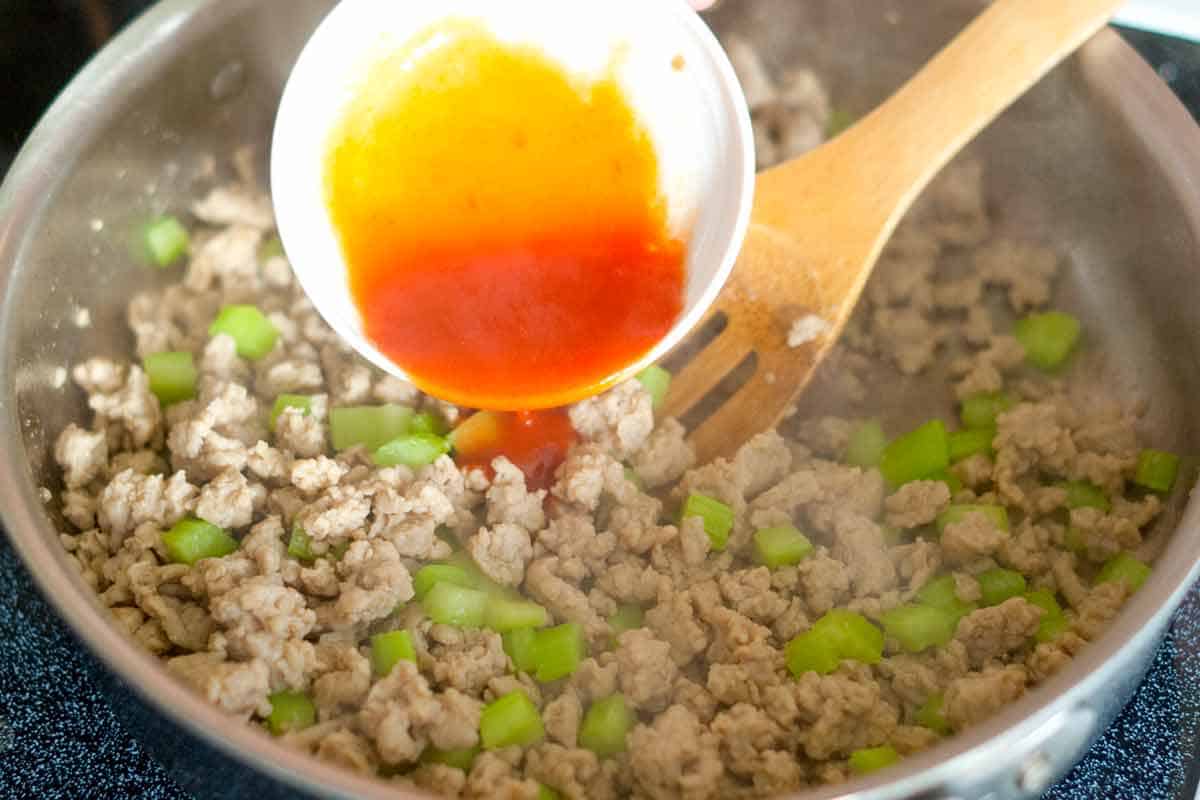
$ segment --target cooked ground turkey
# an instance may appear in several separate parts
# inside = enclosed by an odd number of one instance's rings
[[[278,690],[304,691],[316,702],[316,724],[283,737],[289,744],[354,771],[413,783],[450,797],[536,797],[542,784],[570,798],[702,798],[762,796],[847,778],[852,751],[890,743],[902,756],[937,744],[941,735],[918,723],[917,710],[937,693],[952,732],[975,723],[1048,677],[1105,628],[1129,593],[1124,583],[1091,584],[1098,565],[1119,551],[1136,551],[1162,503],[1129,487],[1139,448],[1134,416],[1113,401],[1073,396],[1072,381],[1027,370],[1021,347],[983,301],[990,295],[1018,313],[1048,305],[1060,260],[1053,249],[992,234],[979,160],[952,165],[898,232],[819,391],[868,406],[866,371],[881,363],[912,376],[953,355],[954,385],[928,384],[930,403],[1008,387],[1021,402],[999,417],[993,456],[977,455],[952,467],[964,486],[952,496],[943,481],[918,481],[891,491],[878,471],[839,464],[857,420],[801,414],[749,442],[731,459],[698,466],[677,420],[656,418],[647,392],[633,380],[569,410],[580,437],[548,493],[528,491],[521,471],[501,458],[490,472],[460,469],[449,456],[421,470],[376,467],[362,449],[334,452],[327,433],[330,407],[388,402],[429,410],[453,426],[465,414],[369,367],[327,327],[299,288],[285,258],[257,256],[273,225],[267,200],[245,183],[218,188],[195,205],[192,256],[178,284],[134,297],[127,308],[132,344],[127,359],[91,358],[71,373],[93,412],[89,422],[62,430],[55,453],[62,470],[63,543],[121,627],[181,680],[235,718],[258,725]],[[965,615],[949,643],[912,655],[889,640],[883,661],[870,667],[847,659],[833,674],[789,674],[782,648],[832,609],[851,609],[875,621],[939,575],[953,574],[960,600],[979,599],[978,574],[1001,565],[1065,602],[1067,629],[1052,642],[1035,642],[1042,610],[1018,597]],[[555,621],[581,624],[590,655],[569,678],[545,684],[515,670],[498,633],[433,624],[413,600],[415,571],[458,550],[468,553],[484,574],[546,606]],[[797,70],[777,85],[744,42],[730,44],[753,104],[764,165],[818,144],[829,122],[829,100],[811,72]],[[547,737],[533,746],[482,752],[467,770],[420,760],[425,750],[475,747],[482,705],[519,688],[542,710]],[[232,302],[257,304],[282,334],[273,352],[254,363],[239,358],[232,339],[206,333],[218,307]],[[581,717],[592,702],[620,691],[637,714],[626,752],[602,760],[578,743]],[[241,544],[233,554],[188,566],[169,563],[160,534],[189,514],[231,531]],[[199,397],[164,409],[150,390],[139,358],[165,350],[190,350],[200,371]],[[797,566],[769,569],[754,561],[750,540],[757,529],[782,524],[800,527],[816,549]],[[677,508],[692,490],[719,499],[735,511],[728,549],[715,553],[697,517],[677,525]],[[411,632],[418,656],[379,678],[368,661],[370,635],[403,628]],[[973,514],[937,533],[929,523],[950,503],[1003,504],[1013,521],[1008,532]],[[1066,510],[1060,480],[1090,480],[1112,499],[1111,510]],[[286,409],[271,432],[267,416],[280,393],[316,395],[310,413]],[[614,638],[607,619],[625,603],[645,609],[643,626]],[[288,555],[285,542],[295,524],[307,531],[316,560],[304,563]]]

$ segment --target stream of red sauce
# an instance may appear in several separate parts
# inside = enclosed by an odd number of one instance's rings
[[[488,411],[495,420],[494,435],[478,437],[470,441],[460,441],[456,447],[455,459],[460,467],[481,467],[490,474],[492,461],[499,456],[505,456],[524,473],[529,490],[548,489],[554,482],[554,473],[565,459],[570,446],[578,439],[564,408],[537,411],[509,413]]]

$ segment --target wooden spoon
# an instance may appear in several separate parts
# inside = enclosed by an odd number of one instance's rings
[[[753,353],[757,360],[752,378],[690,434],[701,464],[731,452],[754,435],[774,426],[795,400],[844,327],[888,237],[927,183],[980,131],[1043,76],[1104,26],[1123,0],[996,0],[894,96],[842,135],[807,155],[759,174],[750,231],[733,274],[698,330],[720,314],[726,327],[676,374],[665,407],[667,414],[680,417],[699,403]],[[798,347],[787,346],[792,322],[810,315],[825,321],[824,331]]]

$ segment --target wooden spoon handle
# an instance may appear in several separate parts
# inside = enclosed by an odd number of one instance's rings
[[[829,157],[843,165],[833,170],[843,181],[843,190],[868,193],[877,215],[868,224],[886,221],[896,209],[907,209],[920,191],[972,138],[1049,71],[1105,25],[1124,0],[996,0],[896,94],[827,147]],[[762,184],[769,207],[772,185],[794,188],[796,184],[787,180],[788,164]],[[864,198],[860,194],[853,204],[861,212]]]

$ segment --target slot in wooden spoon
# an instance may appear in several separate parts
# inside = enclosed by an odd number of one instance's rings
[[[894,96],[842,135],[807,155],[759,174],[750,231],[733,274],[699,330],[716,315],[723,315],[726,327],[676,374],[666,405],[666,413],[681,417],[697,405],[732,372],[753,356],[754,375],[689,435],[701,462],[730,453],[754,435],[775,425],[795,399],[844,327],[886,241],[922,189],[979,131],[1106,24],[1123,0],[996,0]],[[828,325],[822,333],[796,348],[787,346],[792,322],[813,314]]]

